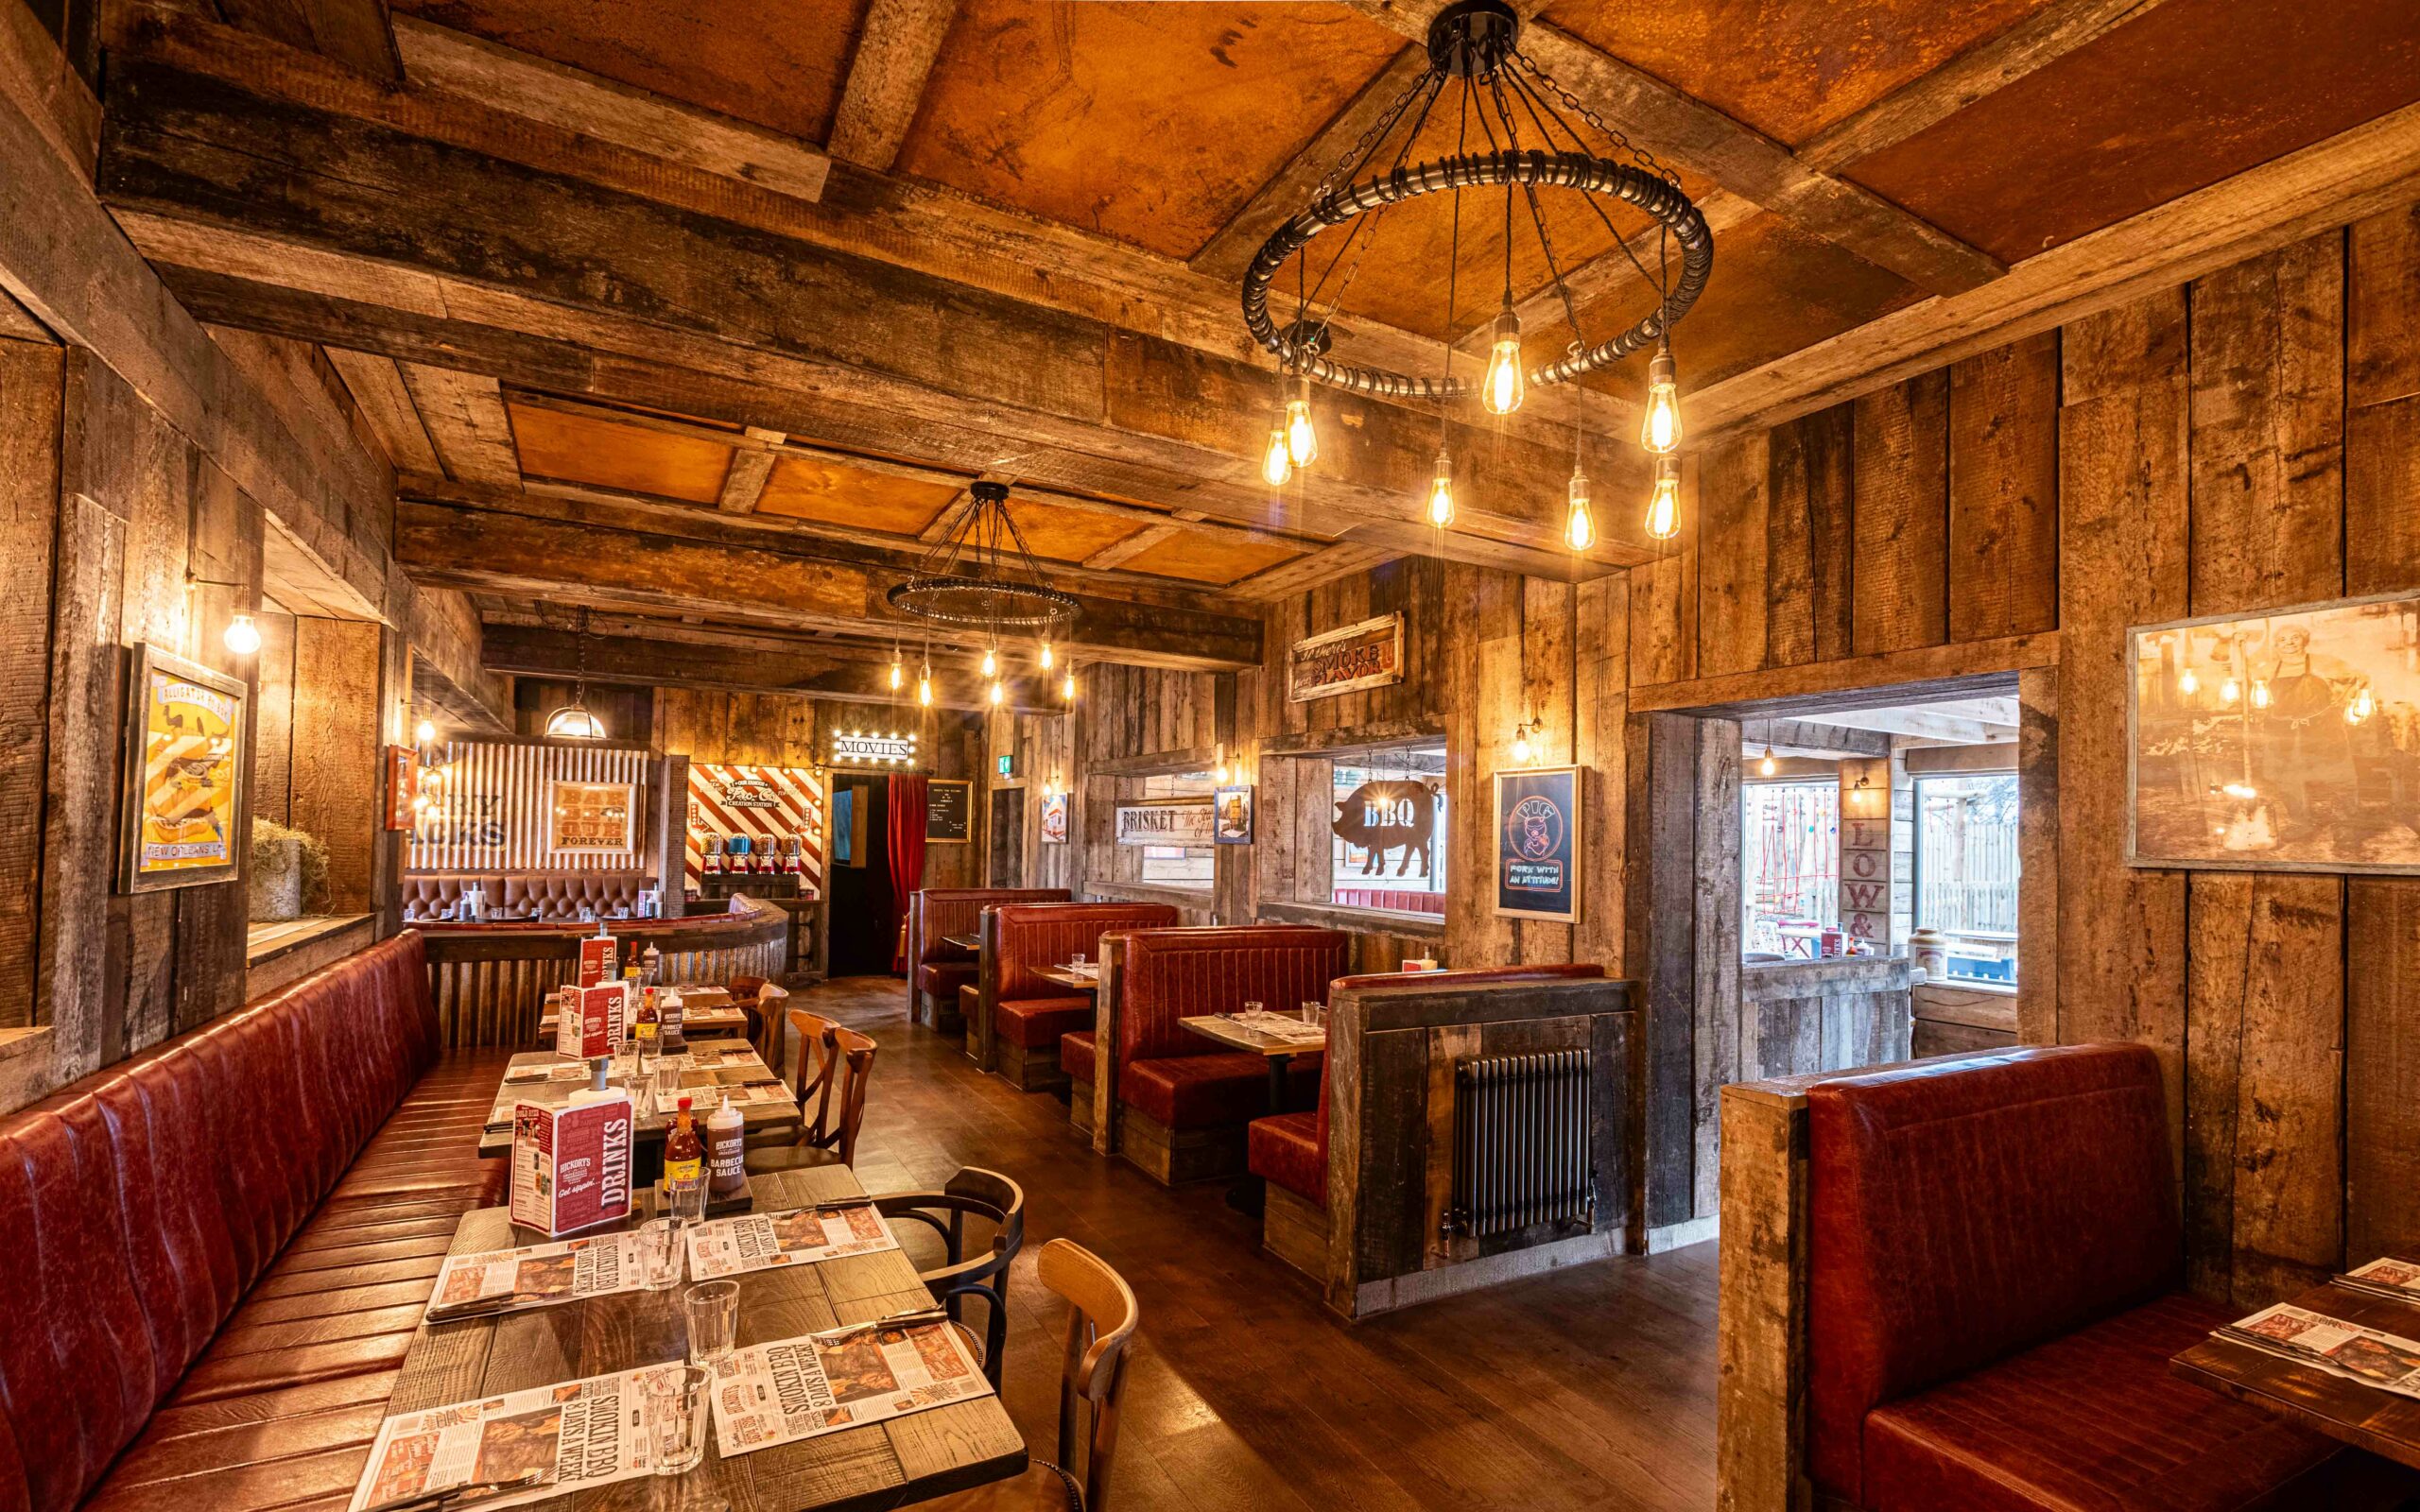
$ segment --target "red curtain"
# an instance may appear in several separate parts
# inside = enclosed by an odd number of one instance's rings
[[[888,821],[888,850],[894,907],[894,927],[908,917],[911,895],[922,886],[925,864],[927,796],[927,781],[924,776],[893,773],[889,779]],[[906,973],[904,936],[895,935],[893,975]]]

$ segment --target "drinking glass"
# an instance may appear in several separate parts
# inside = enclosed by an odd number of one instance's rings
[[[680,1228],[670,1217],[659,1217],[643,1222],[638,1228],[640,1265],[645,1285],[650,1290],[667,1290],[679,1282],[683,1267],[683,1241]]]
[[[1242,1003],[1239,1017],[1250,1020],[1264,1012],[1264,1005],[1261,1001],[1248,1000]]]
[[[669,1118],[676,1109],[682,1091],[683,1069],[678,1063],[670,1062],[669,1057],[659,1055],[654,1064],[652,1085],[654,1109]]]
[[[1071,965],[1080,971],[1084,967],[1087,961],[1087,954],[1080,951],[1073,954],[1071,960]]]
[[[1326,1022],[1326,1010],[1323,1005],[1314,1001],[1305,1001],[1301,1005],[1300,1015],[1303,1022],[1308,1026],[1323,1029]]]
[[[709,1418],[707,1393],[712,1372],[700,1365],[667,1366],[644,1377],[642,1419],[654,1472],[660,1475],[679,1475],[694,1469],[703,1461]]]
[[[702,1177],[698,1182],[678,1186],[666,1185],[670,1216],[676,1227],[684,1228],[703,1220],[706,1196],[706,1184]]]
[[[689,1286],[684,1297],[688,1334],[688,1361],[693,1365],[709,1367],[735,1349],[739,1290],[736,1280],[722,1280],[699,1282]]]

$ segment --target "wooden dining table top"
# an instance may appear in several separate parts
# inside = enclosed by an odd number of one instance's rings
[[[700,1468],[677,1478],[641,1478],[529,1504],[559,1512],[668,1506],[754,1512],[848,1512],[902,1505],[1017,1476],[1028,1466],[1025,1443],[996,1395],[988,1395],[726,1459],[713,1443]],[[392,1416],[684,1358],[683,1283],[666,1290],[614,1294],[546,1308],[421,1326],[407,1349],[387,1413]],[[737,1342],[742,1348],[931,1306],[935,1301],[903,1250],[896,1249],[741,1275]],[[751,1177],[755,1211],[767,1212],[863,1193],[849,1168],[836,1165]],[[545,1242],[544,1234],[513,1226],[505,1209],[481,1209],[463,1214],[449,1253],[484,1252]]]
[[[1270,1057],[1320,1053],[1326,1048],[1326,1037],[1322,1031],[1319,1036],[1290,1039],[1262,1032],[1220,1015],[1203,1015],[1180,1018],[1180,1026],[1234,1049]]]
[[[2173,1357],[2170,1370],[2181,1378],[2312,1428],[2347,1444],[2420,1470],[2420,1400],[2304,1365],[2230,1339],[2212,1336]],[[2420,1343],[2420,1306],[2325,1283],[2292,1298],[2290,1305]]]
[[[1066,965],[1039,968],[1034,973],[1044,979],[1067,988],[1071,990],[1087,994],[1097,992],[1099,984],[1098,974],[1090,972],[1078,972]]]
[[[729,1063],[683,1071],[683,1090],[693,1094],[693,1113],[701,1121],[711,1110],[716,1088],[779,1088],[781,1096],[758,1093],[738,1104],[749,1143],[761,1143],[797,1128],[802,1111],[787,1088],[744,1040],[720,1039],[688,1040],[689,1052],[708,1051]],[[511,1081],[512,1072],[526,1068],[551,1069],[581,1065],[546,1049],[514,1055],[500,1076],[495,1100],[477,1146],[483,1158],[510,1154],[512,1143],[512,1108],[524,1100],[561,1105],[586,1083],[580,1079]],[[674,1120],[670,1112],[649,1112],[635,1120],[634,1138],[642,1144],[660,1143]]]
[[[980,938],[978,934],[948,934],[942,936],[943,942],[958,949],[980,954]]]

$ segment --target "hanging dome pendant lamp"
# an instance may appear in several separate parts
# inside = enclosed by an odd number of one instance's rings
[[[1428,33],[1429,67],[1400,93],[1312,191],[1308,205],[1272,232],[1242,275],[1241,309],[1251,339],[1279,359],[1278,405],[1261,456],[1262,479],[1274,489],[1302,474],[1319,454],[1308,389],[1312,382],[1386,400],[1437,404],[1442,426],[1439,463],[1421,515],[1441,532],[1453,518],[1452,468],[1444,435],[1454,405],[1474,398],[1490,416],[1514,413],[1531,390],[1571,382],[1652,348],[1639,442],[1657,460],[1649,534],[1670,530],[1671,491],[1662,487],[1683,438],[1669,333],[1691,309],[1711,276],[1713,232],[1672,172],[1561,85],[1518,49],[1519,16],[1502,0],[1460,0],[1438,14]],[[1331,357],[1331,322],[1387,211],[1405,200],[1439,194],[1454,196],[1454,229],[1444,278],[1446,340],[1441,372],[1429,377]],[[1575,191],[1655,297],[1654,307],[1626,328],[1589,341],[1541,206],[1540,190]],[[1455,376],[1451,360],[1461,331],[1454,307],[1463,194],[1501,188],[1504,245],[1500,304],[1477,381]],[[1572,336],[1563,359],[1530,370],[1523,355],[1512,266],[1520,220],[1521,207]],[[1574,551],[1598,542],[1582,460],[1583,438],[1575,405],[1575,463],[1565,537]],[[1444,108],[1457,124],[1453,155],[1412,162],[1420,134],[1454,85],[1459,97]],[[1614,200],[1643,212],[1659,233],[1652,272],[1607,212]],[[1291,310],[1285,318],[1271,310],[1271,296],[1289,263],[1296,270]],[[1347,228],[1322,269],[1310,267],[1314,240],[1336,228]],[[1565,114],[1586,124],[1624,162],[1597,150]]]

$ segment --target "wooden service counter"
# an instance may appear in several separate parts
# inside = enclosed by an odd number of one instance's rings
[[[1741,969],[1742,1031],[1751,1038],[1742,1048],[1743,1081],[1900,1061],[1910,1057],[1910,969],[1907,958],[1867,956],[1747,964]]]
[[[532,1040],[548,997],[574,976],[579,940],[596,934],[595,923],[508,921],[421,924],[442,1041],[446,1046],[526,1045]],[[661,953],[663,982],[721,984],[745,974],[778,980],[788,967],[790,915],[783,909],[744,895],[731,900],[729,912],[663,919],[605,920],[607,930],[621,941],[623,960],[631,961],[651,944]]]
[[[1632,1183],[1632,1070],[1636,1023],[1631,983],[1600,978],[1440,988],[1412,975],[1382,987],[1338,988],[1330,1000],[1328,1053],[1329,1134],[1323,1274],[1316,1274],[1331,1310],[1352,1319],[1627,1252]]]

